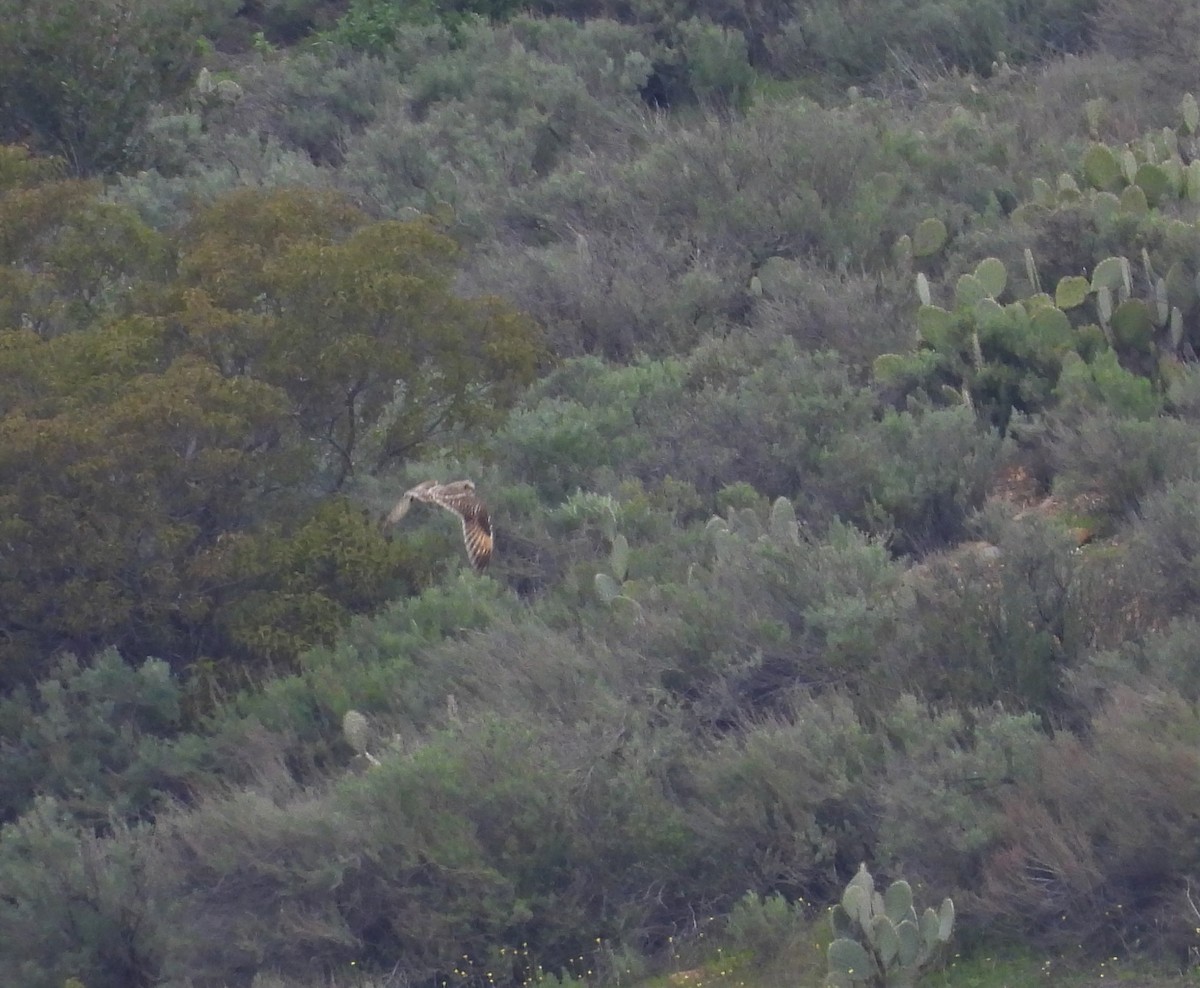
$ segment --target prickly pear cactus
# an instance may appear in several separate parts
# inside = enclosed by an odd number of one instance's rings
[[[1116,192],[1126,185],[1118,157],[1106,146],[1095,142],[1089,149],[1085,155],[1082,163],[1084,176],[1093,188],[1101,191]]]
[[[949,940],[953,932],[954,910],[952,899],[946,898],[937,911],[927,907],[919,916],[914,906],[911,886],[904,880],[895,881],[882,893],[876,891],[874,880],[864,863],[846,887],[841,902],[830,911],[834,937],[827,951],[829,970],[825,983],[830,988],[910,988],[937,953]]]
[[[914,255],[919,258],[927,257],[938,253],[946,243],[948,238],[948,232],[944,223],[939,219],[930,217],[919,223],[912,236],[912,247]]]
[[[786,548],[799,545],[799,528],[794,508],[790,500],[785,497],[778,497],[772,505],[769,522],[769,533],[771,541],[780,548]]]

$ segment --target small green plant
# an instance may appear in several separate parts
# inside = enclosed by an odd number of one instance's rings
[[[864,863],[848,884],[841,901],[830,913],[834,937],[828,948],[829,972],[824,983],[831,988],[851,988],[862,985],[878,988],[910,988],[939,950],[950,939],[954,922],[954,907],[951,898],[944,899],[938,911],[927,907],[919,917],[914,907],[911,887],[904,879],[893,882],[882,894],[876,891],[874,881]]]
[[[623,601],[633,606],[637,621],[642,621],[642,607],[636,600],[624,593],[628,568],[629,546],[624,534],[616,534],[612,541],[610,560],[611,574],[598,571],[593,579],[597,596],[604,604],[613,605],[618,601]]]
[[[1014,411],[1026,413],[1042,409],[1050,398],[1064,355],[1082,346],[1083,336],[1073,331],[1070,320],[1050,296],[1037,293],[1027,298],[1001,303],[1009,284],[1007,268],[999,258],[985,257],[972,272],[959,275],[953,290],[953,307],[935,305],[928,278],[918,273],[915,289],[921,302],[916,318],[920,348],[907,354],[883,354],[874,360],[875,379],[890,386],[910,390],[922,389],[937,401],[966,406],[1004,432]],[[1031,253],[1026,259],[1031,283],[1037,284]]]
[[[935,217],[931,217],[922,221],[916,228],[912,237],[911,246],[912,254],[918,258],[924,258],[937,254],[946,245],[948,238],[948,231],[943,221]]]
[[[355,752],[357,758],[365,764],[377,767],[381,762],[368,750],[372,739],[372,732],[367,718],[357,710],[351,709],[344,714],[342,724],[343,735],[346,741]]]
[[[780,496],[772,502],[764,522],[761,507],[739,506],[731,502],[727,504],[726,516],[713,515],[705,526],[717,559],[729,558],[735,545],[754,542],[763,545],[772,545],[778,550],[785,552],[801,544],[800,528],[793,504],[788,498]],[[752,492],[748,485],[739,484],[725,488],[718,496],[718,500],[727,492],[747,488]],[[755,499],[762,500],[755,492]]]
[[[689,82],[696,96],[705,101],[718,100],[743,109],[749,105],[755,74],[749,60],[746,39],[741,31],[722,27],[693,18],[682,25],[683,45]]]
[[[735,949],[748,951],[752,957],[760,961],[778,954],[799,927],[802,917],[801,911],[794,908],[779,892],[765,897],[748,890],[745,895],[735,904],[727,919],[726,936],[730,945]]]

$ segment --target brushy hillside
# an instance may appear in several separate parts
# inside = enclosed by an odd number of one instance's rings
[[[826,914],[859,866],[956,906],[955,953],[926,983],[967,984],[992,952],[1046,952],[1185,969],[1200,947],[1200,8],[1188,0],[700,3],[695,5],[275,0],[199,2],[0,0],[0,769],[0,982],[33,988],[171,986],[498,988],[584,981],[603,987],[709,965],[791,964],[798,985],[823,981]],[[389,531],[378,520],[416,482],[473,478],[495,524],[496,556],[485,576],[469,572],[456,518],[419,505]]]

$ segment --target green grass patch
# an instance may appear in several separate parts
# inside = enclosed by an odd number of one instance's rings
[[[933,973],[923,983],[928,988],[1096,988],[1112,984],[1135,988],[1183,988],[1200,984],[1200,972],[1181,974],[1114,957],[1099,959],[1073,955],[1049,957],[1023,953],[1000,953],[983,951],[968,957],[950,956],[942,970]]]
[[[1016,951],[981,950],[970,955],[948,954],[942,966],[919,981],[921,988],[1104,988],[1107,984],[1131,988],[1195,988],[1200,985],[1200,968],[1184,974],[1114,957],[1098,959],[1075,954],[1048,956]],[[720,952],[716,957],[640,983],[636,988],[803,988],[822,985],[826,971],[825,952],[828,942],[823,917],[797,931],[775,957],[754,957],[747,952]]]

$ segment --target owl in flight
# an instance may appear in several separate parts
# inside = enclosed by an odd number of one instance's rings
[[[485,503],[476,495],[474,483],[468,479],[444,484],[433,481],[426,481],[405,492],[386,518],[386,524],[391,525],[397,523],[407,514],[414,501],[437,505],[459,515],[462,525],[465,545],[471,564],[476,571],[483,571],[490,561],[493,545],[493,538],[489,515]]]

